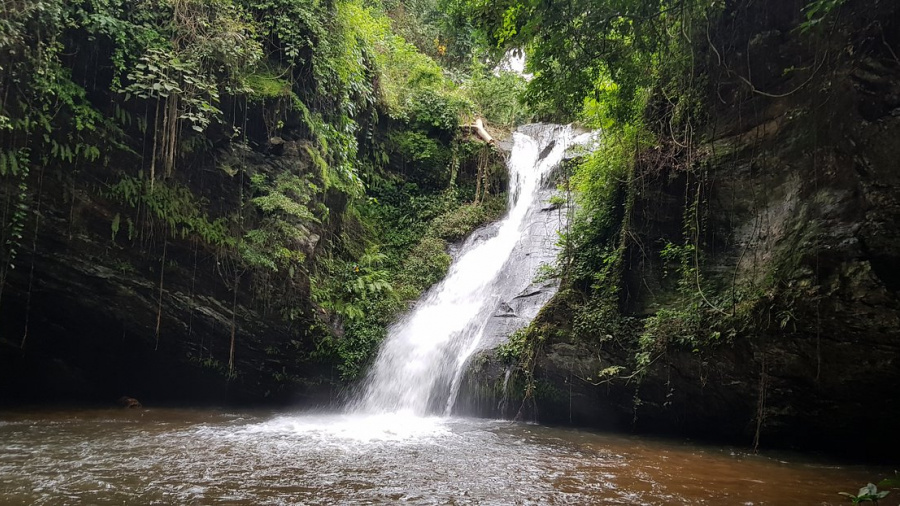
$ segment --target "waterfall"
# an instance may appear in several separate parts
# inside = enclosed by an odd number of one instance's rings
[[[545,125],[527,125],[516,132],[508,164],[510,179],[508,214],[486,231],[476,232],[466,241],[444,280],[430,289],[407,315],[392,326],[366,379],[361,395],[351,406],[355,411],[373,413],[403,412],[421,415],[433,413],[450,414],[466,362],[482,343],[486,325],[500,304],[517,296],[532,280],[538,267],[523,254],[513,254],[529,233],[529,218],[540,212],[547,194],[541,190],[552,170],[561,162],[570,146],[585,142],[593,136],[586,134],[577,135],[571,126]],[[548,246],[554,247],[554,236]]]

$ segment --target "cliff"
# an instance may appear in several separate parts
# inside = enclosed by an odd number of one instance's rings
[[[503,349],[476,362],[470,379],[477,412],[534,417],[542,421],[674,433],[754,444],[822,448],[862,457],[897,455],[894,421],[900,413],[896,390],[900,376],[900,305],[897,264],[900,215],[900,176],[896,138],[900,135],[900,62],[897,58],[900,10],[892,2],[846,2],[818,30],[809,31],[800,1],[730,3],[703,40],[695,41],[698,75],[706,79],[698,101],[705,113],[687,139],[671,130],[678,109],[660,93],[651,98],[646,114],[658,141],[637,155],[632,175],[617,205],[624,209],[615,239],[621,259],[609,298],[570,283],[542,312],[522,345],[524,361],[502,365]]]
[[[295,1],[75,2],[9,2],[0,17],[0,403],[113,401],[126,394],[143,402],[332,404],[367,364],[392,319],[447,270],[447,245],[501,212],[504,177],[501,156],[457,128],[471,102],[434,61],[394,33],[384,12],[353,2],[316,3]]]

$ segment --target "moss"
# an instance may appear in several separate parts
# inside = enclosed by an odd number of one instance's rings
[[[487,222],[493,221],[499,218],[505,210],[505,201],[502,197],[490,196],[481,204],[468,204],[457,207],[446,212],[435,219],[433,225],[434,232],[438,237],[452,242],[460,240],[467,236],[479,226]]]
[[[394,169],[405,175],[407,179],[426,189],[437,190],[446,186],[450,180],[450,164],[452,157],[452,150],[439,139],[431,136],[427,132],[420,129],[413,130],[399,130],[391,132],[388,137],[389,158]]]
[[[401,297],[408,299],[417,297],[418,293],[442,279],[449,268],[452,259],[446,252],[446,242],[439,238],[429,236],[424,238],[414,247],[409,251],[409,255],[403,263],[399,277],[406,286],[404,292]]]
[[[291,86],[289,82],[274,75],[269,73],[255,73],[245,76],[242,83],[247,90],[249,99],[257,101],[266,100],[288,97],[291,95]]]

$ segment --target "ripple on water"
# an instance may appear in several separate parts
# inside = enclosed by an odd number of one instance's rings
[[[485,420],[422,418],[406,415],[357,416],[321,414],[269,415],[171,410],[145,412],[43,413],[39,416],[5,416],[0,429],[0,504],[201,504],[225,502],[239,504],[784,504],[784,497],[800,497],[799,503],[832,503],[838,491],[855,489],[862,483],[879,477],[883,470],[816,463],[793,456],[779,460],[749,455],[729,448],[701,447],[678,443]]]

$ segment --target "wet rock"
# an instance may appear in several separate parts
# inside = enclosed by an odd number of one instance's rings
[[[247,275],[236,277],[234,263],[207,246],[173,236],[164,241],[161,229],[141,238],[142,223],[130,209],[108,199],[98,186],[86,186],[83,180],[47,175],[42,186],[40,227],[35,239],[28,228],[27,269],[12,269],[4,287],[0,309],[0,344],[17,349],[14,353],[0,353],[0,403],[47,402],[107,402],[126,390],[142,401],[205,403],[246,402],[284,402],[310,394],[318,399],[331,397],[329,374],[297,358],[298,347],[304,340],[303,330],[313,326],[311,312],[299,314],[293,325],[286,323],[277,311],[272,311],[258,287],[267,281]],[[210,213],[224,215],[233,212],[242,192],[235,166],[250,174],[302,170],[308,159],[290,156],[273,156],[265,147],[255,150],[245,144],[231,144],[189,170],[191,180],[181,182],[208,201]],[[326,225],[299,223],[304,239],[290,246],[310,256],[315,254]],[[85,181],[116,181],[119,176],[113,167],[93,166],[80,169]],[[110,225],[116,215],[136,223],[132,238],[123,231],[111,240]],[[227,373],[232,333],[235,341],[233,374]],[[341,206],[341,198],[333,196],[330,203]],[[0,185],[0,190],[8,192],[15,188]],[[165,270],[162,286],[160,268]]]
[[[275,137],[269,138],[268,144],[269,152],[277,156],[283,154],[285,150],[285,140],[280,137]]]
[[[556,140],[552,140],[548,145],[542,149],[538,157],[538,161],[545,159],[553,149],[554,148],[556,144]]]
[[[514,309],[506,302],[500,302],[499,306],[494,314],[494,317],[515,317],[517,316]]]
[[[142,404],[136,399],[131,397],[123,396],[118,399],[117,403],[124,408],[143,408]]]

